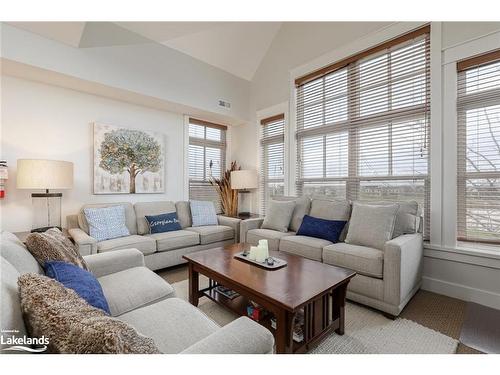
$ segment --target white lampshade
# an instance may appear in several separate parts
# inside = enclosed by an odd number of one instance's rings
[[[73,162],[51,160],[35,159],[17,159],[17,189],[71,189],[73,186]]]
[[[252,170],[239,170],[231,172],[231,189],[253,189],[258,187],[257,177],[257,173]]]

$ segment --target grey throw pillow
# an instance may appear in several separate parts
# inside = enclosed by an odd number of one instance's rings
[[[287,232],[289,227],[293,212],[296,204],[295,201],[279,201],[271,200],[269,206],[266,216],[261,227],[261,228],[266,229],[270,229],[282,232]]]
[[[383,250],[385,243],[391,239],[393,232],[396,218],[396,214],[399,208],[398,204],[377,205],[354,202],[347,235],[345,242],[351,244],[365,246]]]
[[[19,277],[18,284],[22,312],[28,332],[31,337],[44,337],[48,338],[47,352],[52,353],[85,354],[108,354],[115,353],[126,354],[130,353],[143,354],[155,354],[160,353],[153,340],[140,334],[131,326],[125,322],[106,315],[103,310],[93,307],[76,294],[73,290],[66,288],[59,282],[42,275],[28,273]]]

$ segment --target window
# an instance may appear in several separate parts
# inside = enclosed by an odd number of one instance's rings
[[[209,182],[211,177],[216,178],[220,178],[225,169],[226,147],[226,127],[197,119],[189,119],[189,139],[188,158],[189,180],[189,199],[198,200],[210,200],[214,202],[217,212],[221,212],[221,208],[219,196],[216,190]]]
[[[462,61],[457,64],[458,72],[458,118],[457,149],[458,153],[457,164],[458,187],[457,218],[458,240],[500,243],[500,50]]]
[[[284,195],[284,127],[285,125],[284,114],[281,114],[261,120],[261,133],[260,146],[261,154],[260,185],[261,213],[265,215],[268,202],[270,197]]]
[[[430,107],[430,28],[427,26],[307,75],[296,80],[297,108],[297,175],[296,185],[298,195],[321,195],[352,200],[388,201],[413,200],[419,202],[425,221],[425,234],[429,234],[430,181],[429,177]]]

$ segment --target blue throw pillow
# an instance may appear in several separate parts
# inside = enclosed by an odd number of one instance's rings
[[[144,216],[149,224],[150,234],[181,230],[182,228],[178,219],[177,212],[168,213],[152,216]]]
[[[190,205],[192,220],[192,227],[211,225],[218,225],[217,215],[213,201],[199,201],[191,200]]]
[[[129,231],[126,225],[125,208],[124,206],[118,205],[119,206],[114,206],[98,208],[85,208],[84,212],[89,228],[89,235],[98,241],[102,241],[106,240],[130,235]]]
[[[306,236],[318,238],[327,240],[336,243],[339,241],[339,238],[342,231],[347,222],[346,221],[328,220],[305,215],[303,219],[302,223],[299,229],[296,234]]]
[[[110,315],[110,310],[101,286],[98,281],[92,273],[73,264],[60,261],[48,261],[44,263],[45,275],[58,281],[66,287],[73,290],[83,299],[93,306],[103,310]]]

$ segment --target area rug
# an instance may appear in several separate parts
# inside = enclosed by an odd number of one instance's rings
[[[386,318],[379,312],[351,303],[347,303],[346,310],[346,319],[345,334],[341,336],[333,333],[328,336],[315,348],[310,352],[316,354],[452,354],[456,352],[458,341],[443,334],[406,319],[400,318],[393,320]],[[206,298],[200,298],[199,307],[204,313],[221,326],[228,324],[239,316]],[[187,300],[188,296],[188,281],[184,280],[173,285],[178,297]],[[200,277],[201,286],[208,285],[207,279]]]

